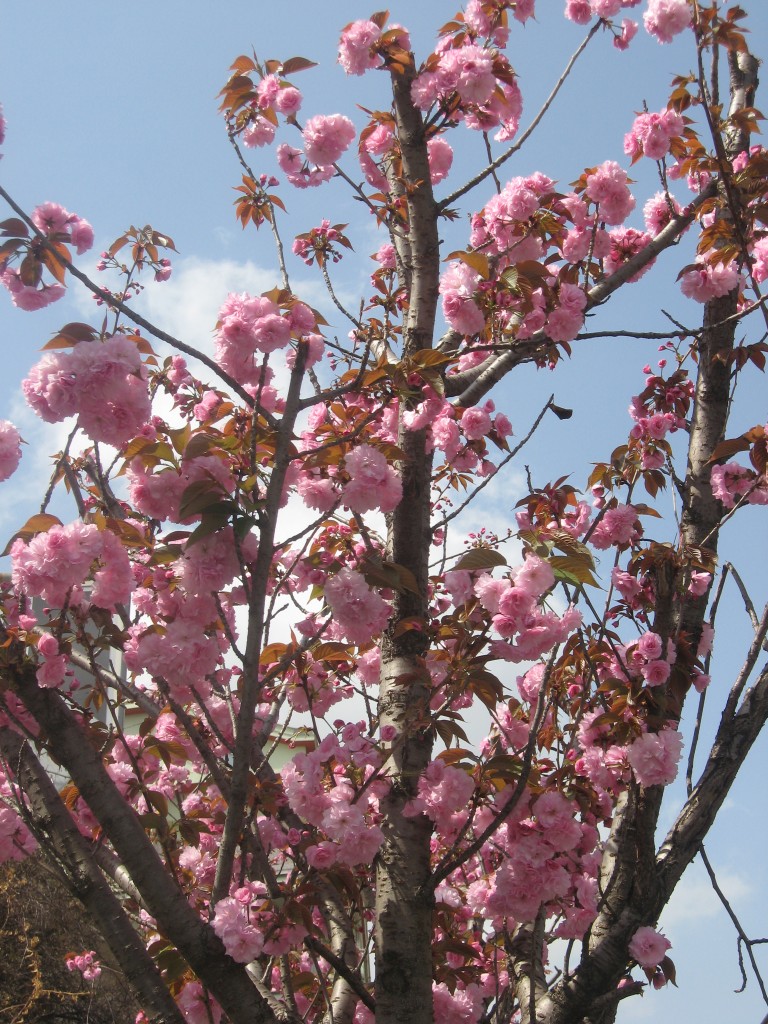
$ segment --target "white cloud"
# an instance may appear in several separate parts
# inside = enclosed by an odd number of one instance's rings
[[[664,912],[661,921],[663,927],[671,930],[682,925],[694,925],[702,921],[711,919],[724,912],[720,901],[713,889],[710,880],[703,867],[697,863],[689,870],[678,885],[668,906]],[[753,887],[742,874],[725,869],[717,872],[718,884],[732,905],[736,905],[746,900],[753,892]]]
[[[275,286],[275,271],[260,267],[253,262],[239,263],[233,260],[211,260],[191,257],[174,261],[173,276],[163,285],[152,284],[143,291],[140,305],[143,315],[157,326],[182,341],[210,355],[213,349],[213,332],[219,309],[230,292],[248,292],[256,295]]]

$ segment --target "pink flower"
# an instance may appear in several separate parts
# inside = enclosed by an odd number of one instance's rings
[[[555,576],[550,564],[537,556],[529,554],[525,559],[524,563],[514,574],[515,587],[520,588],[532,597],[538,599],[555,584]]]
[[[359,20],[351,23],[343,30],[339,44],[338,61],[342,66],[347,74],[360,76],[367,70],[381,65],[382,59],[380,55],[372,51],[373,46],[381,36],[381,30],[374,22],[367,20]]]
[[[478,440],[486,435],[491,430],[491,417],[486,409],[479,407],[472,407],[465,410],[461,417],[460,424],[462,430],[465,436],[468,440]]]
[[[72,216],[71,223],[70,237],[71,243],[75,246],[77,254],[81,255],[87,251],[93,246],[94,238],[94,232],[92,226],[84,219]]]
[[[145,369],[137,346],[123,335],[116,335],[101,342],[81,342],[70,352],[49,353],[32,369],[22,385],[27,403],[45,422],[59,422],[74,414],[78,414],[80,427],[93,439],[119,447],[139,433],[151,414],[151,409]]]
[[[21,437],[15,426],[7,420],[0,420],[0,481],[8,479],[15,471],[21,459]]]
[[[301,107],[303,98],[300,90],[292,86],[282,86],[280,90],[275,97],[274,104],[276,110],[285,116],[295,115]]]
[[[336,844],[329,841],[322,841],[321,843],[312,845],[306,848],[305,854],[307,861],[311,867],[319,871],[323,871],[329,868],[337,860],[339,853],[339,848]]]
[[[638,929],[631,940],[628,949],[631,956],[643,968],[653,968],[659,965],[666,955],[667,950],[671,948],[671,943],[661,934],[648,926],[643,926]]]
[[[680,286],[684,295],[699,302],[704,303],[715,297],[721,297],[727,294],[738,286],[739,280],[738,271],[732,262],[725,265],[719,264],[715,265],[703,264],[700,268],[689,271],[680,279]]]
[[[632,228],[620,227],[612,230],[609,234],[611,245],[610,251],[605,259],[604,268],[607,277],[613,274],[626,262],[645,248],[652,239],[648,233],[638,231]],[[655,261],[651,260],[628,280],[636,283],[652,266]]]
[[[68,232],[70,219],[72,215],[59,204],[52,202],[45,202],[36,207],[32,212],[31,219],[40,232],[50,235],[62,235]]]
[[[38,534],[27,543],[20,539],[15,540],[11,548],[12,566],[12,581],[15,588],[29,597],[39,596],[54,606],[62,606],[71,587],[82,584],[88,577],[93,563],[101,555],[103,548],[103,539],[97,527],[78,520],[66,526],[54,526],[45,533]]]
[[[737,463],[733,462],[714,466],[711,472],[711,485],[714,496],[723,503],[724,508],[734,508],[737,501],[753,487],[756,478],[753,472]],[[766,502],[760,499],[759,492],[764,489],[759,486],[756,490],[752,491],[748,499],[750,503],[763,504]]]
[[[638,31],[638,23],[630,19],[623,19],[621,25],[621,34],[618,36],[614,36],[613,45],[618,49],[622,51],[626,50]]]
[[[647,31],[661,43],[668,43],[672,41],[673,36],[679,33],[691,24],[692,15],[688,0],[649,0],[648,8],[643,17],[644,24]]]
[[[66,655],[63,654],[45,659],[36,670],[36,677],[39,685],[45,688],[57,688],[64,682],[67,664],[67,660]]]
[[[575,23],[581,25],[588,24],[592,16],[592,10],[589,0],[566,0],[565,17]]]
[[[349,482],[345,486],[341,498],[353,511],[364,512],[376,509],[386,512],[392,512],[402,499],[402,484],[396,470],[389,465],[383,453],[363,443],[356,448],[345,457],[345,467],[350,476]]]
[[[629,133],[625,136],[624,151],[634,159],[642,155],[655,160],[661,159],[668,153],[672,139],[681,135],[685,126],[683,119],[675,110],[666,109],[657,113],[645,112],[637,116]]]
[[[644,733],[629,746],[627,756],[637,781],[643,786],[667,785],[676,779],[683,742],[682,736],[673,728],[666,728],[657,733]]]
[[[546,332],[552,341],[563,342],[573,340],[576,336],[583,323],[584,318],[583,311],[586,305],[586,296],[583,290],[577,286],[567,283],[561,283],[559,291],[559,304],[549,315],[546,322]]]
[[[343,569],[326,582],[324,590],[325,596],[332,613],[342,632],[351,642],[358,644],[368,643],[384,630],[391,614],[391,608],[383,598],[370,588],[361,574],[351,569]]]
[[[435,137],[429,140],[427,144],[431,183],[436,185],[447,177],[453,161],[453,149],[443,137]]]
[[[637,643],[636,650],[641,656],[647,660],[651,660],[659,658],[662,652],[662,639],[657,633],[649,631],[642,635]]]
[[[691,577],[687,592],[691,597],[699,597],[706,593],[712,579],[712,575],[708,572],[702,571],[692,571]]]
[[[603,163],[587,176],[586,195],[594,202],[599,204],[599,214],[601,219],[612,225],[620,225],[634,208],[635,202],[627,185],[627,174],[616,162],[608,160]]]
[[[274,138],[276,129],[274,124],[262,116],[258,116],[255,120],[248,124],[242,135],[243,144],[247,147],[252,148],[259,147],[270,144]]]
[[[12,302],[17,308],[27,311],[33,311],[43,308],[60,299],[66,293],[63,285],[58,284],[35,287],[24,284],[18,271],[8,267],[0,275],[0,281],[10,293]]]
[[[440,277],[440,291],[442,296],[443,312],[451,327],[463,334],[470,335],[479,333],[485,329],[485,319],[482,312],[473,299],[473,295],[480,281],[480,275],[465,263],[452,262]]]
[[[493,71],[493,59],[491,53],[475,44],[469,44],[455,49],[449,50],[441,56],[439,73],[442,80],[443,91],[457,91],[464,103],[482,105],[489,99],[496,85],[496,81]]]
[[[236,899],[229,897],[217,902],[213,924],[214,930],[224,944],[227,952],[233,959],[241,963],[248,963],[261,954],[263,947],[263,934],[249,922],[248,909]]]
[[[347,149],[355,137],[356,133],[353,123],[344,115],[336,114],[334,115],[317,115],[308,119],[302,133],[304,141],[304,151],[308,160],[319,166],[333,165]]]
[[[637,521],[637,513],[631,505],[618,504],[615,508],[607,510],[602,519],[595,528],[590,539],[595,548],[603,550],[615,544],[621,546],[631,543],[640,536]]]
[[[95,951],[92,950],[80,955],[71,954],[67,956],[65,961],[68,970],[72,971],[77,970],[82,973],[83,978],[88,981],[93,981],[97,979],[102,972],[99,960]]]
[[[671,668],[670,664],[664,660],[652,660],[642,667],[641,673],[648,686],[654,687],[664,684],[668,679],[670,674]]]

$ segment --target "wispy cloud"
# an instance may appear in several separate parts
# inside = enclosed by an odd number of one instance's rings
[[[685,875],[675,891],[671,900],[662,917],[662,926],[670,929],[684,925],[695,924],[715,917],[724,912],[719,899],[712,888],[710,881],[702,866],[697,863]],[[753,887],[743,874],[726,869],[718,872],[718,883],[730,902],[734,905],[744,902],[753,892]]]

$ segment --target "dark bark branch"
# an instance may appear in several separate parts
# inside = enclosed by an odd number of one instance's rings
[[[8,727],[0,727],[0,751],[24,793],[26,811],[30,817],[32,825],[48,855],[52,855],[63,870],[70,890],[81,901],[96,923],[152,1024],[183,1024],[183,1017],[166,987],[154,962],[133,927],[121,904],[94,863],[90,846],[81,834],[50,779],[28,743]]]
[[[100,756],[91,746],[76,719],[57,692],[40,688],[35,681],[33,667],[13,671],[13,682],[22,701],[48,737],[48,745],[54,757],[68,772],[80,794],[96,817],[160,929],[171,941],[222,1005],[234,1024],[273,1024],[278,1019],[252,985],[243,966],[232,961],[211,926],[201,920],[188,903],[186,897],[166,871],[151,841],[134,811],[126,802],[107,772]]]
[[[544,331],[539,331],[530,338],[522,342],[512,342],[508,350],[497,356],[493,356],[477,367],[446,377],[446,396],[457,398],[459,404],[465,406],[474,405],[515,366],[534,360],[553,345]],[[602,303],[663,251],[676,243],[695,218],[702,205],[713,198],[716,189],[712,186],[696,197],[681,215],[675,218],[644,248],[620,267],[615,273],[599,282],[587,294],[586,312]]]

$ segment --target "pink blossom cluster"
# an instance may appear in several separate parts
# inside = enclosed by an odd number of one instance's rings
[[[643,215],[647,231],[654,237],[659,234],[661,230],[669,224],[673,217],[682,214],[682,207],[673,197],[663,192],[658,192],[647,200],[643,208]]]
[[[512,815],[496,833],[495,846],[498,851],[470,883],[466,891],[467,904],[473,914],[483,917],[496,928],[502,927],[506,918],[516,923],[533,920],[544,904],[547,913],[564,913],[564,937],[580,937],[595,918],[597,911],[597,887],[595,875],[600,857],[594,855],[598,834],[592,822],[579,822],[576,804],[555,790],[544,791],[534,803],[529,796],[520,801]],[[490,809],[483,808],[477,817],[476,828],[481,828]],[[510,794],[500,794],[501,800],[507,799]]]
[[[512,572],[511,578],[495,579],[487,573],[479,577],[474,586],[474,591],[481,605],[490,616],[494,630],[502,639],[494,641],[491,646],[492,653],[503,660],[518,662],[537,659],[556,644],[562,642],[581,621],[581,614],[571,607],[561,617],[550,611],[542,611],[538,605],[544,595],[554,586],[555,576],[549,563],[534,555],[528,554],[522,566]]]
[[[489,459],[486,438],[492,438],[496,444],[503,445],[513,431],[511,423],[505,414],[495,412],[495,403],[489,399],[481,406],[474,406],[463,409],[454,406],[436,394],[429,384],[422,387],[424,398],[415,409],[404,414],[403,420],[408,431],[426,430],[428,448],[443,451],[447,463],[454,469],[465,473],[474,472],[484,477],[496,471]]]
[[[152,413],[144,367],[138,347],[126,336],[118,334],[100,341],[80,342],[70,352],[58,351],[46,354],[32,369],[21,385],[27,402],[45,422],[60,422],[73,415],[78,416],[78,425],[91,439],[120,447],[139,433]]]
[[[634,160],[642,156],[655,160],[661,160],[669,151],[672,140],[682,135],[685,125],[683,117],[673,109],[668,108],[658,112],[645,112],[638,115],[624,139],[624,152]]]
[[[547,317],[544,329],[548,337],[554,342],[567,342],[574,339],[584,323],[584,313],[587,302],[587,297],[583,289],[576,285],[564,281],[559,284],[557,291],[557,304]]]
[[[353,449],[345,458],[344,465],[350,481],[344,486],[342,493],[342,501],[354,511],[363,512],[379,509],[384,512],[394,511],[402,497],[402,484],[398,473],[387,461],[382,452],[366,444],[362,444]]]
[[[55,607],[63,607],[72,588],[76,588],[69,598],[74,603],[88,603],[113,611],[118,603],[127,603],[133,588],[132,572],[127,552],[114,534],[108,530],[99,530],[97,526],[78,520],[66,526],[53,525],[47,532],[38,534],[27,543],[21,539],[15,540],[11,548],[12,566],[12,582],[17,591],[29,597],[39,596]],[[94,585],[86,595],[80,588],[91,577]]]
[[[255,148],[271,144],[275,137],[278,112],[286,117],[295,116],[302,104],[302,93],[294,86],[280,79],[275,73],[263,76],[257,87],[255,100],[251,103],[252,109],[248,121],[243,129],[241,137],[244,145],[250,148]]]
[[[43,308],[60,299],[65,294],[65,286],[58,284],[47,284],[41,281],[36,287],[24,284],[19,271],[7,266],[0,274],[0,281],[10,293],[13,304],[24,311],[32,311]]]
[[[606,510],[592,532],[590,538],[590,543],[597,549],[604,550],[612,546],[623,548],[635,542],[642,534],[637,512],[632,505],[618,503],[613,507]]]
[[[344,457],[344,469],[348,477],[346,484],[337,471],[330,467],[328,476],[317,470],[301,470],[297,484],[298,492],[307,507],[327,512],[338,503],[342,503],[354,511],[360,513],[375,510],[390,512],[396,508],[402,498],[402,484],[397,470],[389,464],[383,453],[372,445],[360,444]]]
[[[524,239],[528,222],[542,207],[554,192],[554,181],[539,172],[525,177],[515,177],[506,183],[500,192],[489,200],[478,217],[473,218],[472,225],[471,243],[474,247],[503,255],[513,248],[518,247],[514,254],[516,261],[531,257],[527,255],[520,255],[519,248]]]
[[[198,518],[194,516],[182,520],[181,505],[185,491],[194,484],[210,483],[211,490],[223,496],[231,494],[235,487],[235,481],[229,466],[224,459],[212,453],[193,458],[185,457],[178,468],[174,465],[168,467],[158,462],[151,470],[140,457],[136,457],[130,462],[127,472],[131,502],[140,514],[162,521],[169,520],[176,523]]]
[[[209,588],[213,584],[227,585],[233,574],[240,571],[240,564],[231,529],[226,529],[187,548],[172,567],[159,566],[150,571],[137,569],[141,584],[134,592],[132,603],[142,618],[129,628],[124,648],[125,665],[135,674],[147,672],[154,679],[162,679],[177,699],[185,703],[192,699],[191,687],[197,691],[196,699],[204,698],[215,718],[221,712],[226,720],[226,710],[212,695],[213,680],[219,687],[231,684],[231,673],[218,667],[237,631],[234,615],[236,605],[246,600],[242,587],[215,595]],[[238,551],[247,563],[254,558],[257,546],[254,537],[243,538]],[[231,726],[222,720],[218,728],[224,736],[231,731]],[[142,681],[141,687],[153,691],[156,684]]]
[[[2,767],[0,767],[0,865],[9,861],[21,860],[33,853],[37,847],[37,842],[24,821],[18,812],[15,797],[15,787],[11,786]],[[7,716],[3,715],[2,723],[5,727],[8,723]]]
[[[611,244],[610,251],[604,261],[604,269],[607,277],[614,274],[621,266],[646,247],[652,239],[649,233],[626,227],[614,228],[609,234]],[[653,267],[655,260],[651,260],[628,280],[632,282],[636,282]]]
[[[648,0],[648,7],[643,16],[644,25],[647,31],[661,43],[668,43],[672,41],[673,37],[681,32],[691,24],[692,16],[692,10],[688,0]]]
[[[79,954],[68,954],[65,959],[66,965],[69,971],[79,971],[86,981],[94,981],[99,977],[102,972],[100,961],[98,960],[96,951],[92,950]]]
[[[74,246],[78,255],[82,255],[92,247],[94,239],[93,229],[87,221],[75,214],[70,213],[58,204],[51,202],[46,202],[35,208],[31,216],[33,222],[40,232],[52,240],[66,242]]]
[[[768,504],[768,481],[764,475],[758,476],[754,471],[734,462],[731,462],[713,466],[711,473],[711,485],[714,496],[720,501],[727,510],[735,507],[736,503],[746,495],[746,503],[762,505]]]
[[[382,30],[375,22],[368,20],[357,20],[347,25],[342,32],[338,50],[338,62],[349,75],[361,76],[365,71],[381,66],[382,58],[375,48],[375,44],[381,39]]]
[[[642,369],[646,376],[646,386],[642,394],[633,397],[628,410],[634,422],[630,432],[631,446],[639,451],[642,470],[658,470],[662,468],[671,449],[665,439],[667,435],[685,427],[687,414],[693,398],[693,383],[684,372],[679,370],[667,379],[653,372],[648,364]],[[665,361],[660,360],[660,370]]]
[[[15,471],[21,459],[21,437],[17,429],[10,421],[0,419],[0,481],[8,479]]]
[[[638,782],[643,786],[668,785],[676,778],[684,739],[673,727],[667,727],[658,732],[645,732],[630,744],[627,751],[628,761]]]
[[[251,903],[261,899],[266,891],[261,883],[250,883],[237,889],[233,896],[220,900],[216,905],[213,927],[215,932],[224,944],[228,954],[237,962],[248,963],[258,957],[263,950],[264,940],[261,928],[255,926],[251,920]]]
[[[436,66],[422,72],[413,82],[411,93],[415,106],[424,112],[437,104],[451,109],[452,120],[463,120],[469,129],[481,131],[498,129],[495,139],[506,142],[516,134],[522,109],[522,98],[508,61],[496,50],[471,41],[455,47],[445,40],[438,45],[439,58]],[[451,104],[454,98],[458,100],[458,106]]]
[[[59,643],[55,636],[49,633],[43,633],[38,640],[37,648],[41,661],[36,673],[37,682],[44,688],[57,688],[64,682],[68,661],[66,654],[61,652]]]
[[[499,16],[499,12],[506,8],[507,4],[490,5],[482,0],[469,0],[464,10],[464,20],[467,26],[475,36],[485,38],[499,49],[503,49],[507,44],[509,33],[509,28]],[[535,0],[517,0],[512,7],[514,19],[523,24],[535,15]]]
[[[179,1008],[188,1024],[221,1024],[223,1011],[211,994],[204,989],[200,982],[196,981],[187,981],[176,999]],[[148,1024],[148,1020],[141,1011],[134,1024]]]
[[[484,998],[491,993],[484,993],[477,984],[458,985],[449,987],[445,982],[433,982],[432,986],[434,1021],[439,1021],[443,1024],[475,1024],[481,1018],[484,1005]]]
[[[585,192],[586,196],[599,206],[599,218],[610,225],[620,225],[635,207],[635,201],[629,189],[627,173],[614,161],[608,160],[587,174]]]
[[[302,133],[304,145],[303,151],[287,144],[281,144],[277,150],[278,164],[292,185],[299,188],[315,187],[330,179],[335,173],[335,164],[356,136],[356,130],[350,119],[341,114],[313,116],[307,120]]]
[[[711,264],[701,262],[697,267],[686,272],[680,279],[680,286],[684,295],[701,303],[705,303],[714,298],[722,297],[737,288],[739,284],[739,273],[734,263],[722,264]]]
[[[475,780],[466,771],[446,764],[440,758],[432,761],[419,779],[418,792],[417,796],[409,802],[404,813],[408,816],[414,816],[421,813],[426,814],[435,824],[437,830],[444,840],[457,833],[466,820],[471,798],[475,789]]]
[[[666,683],[670,675],[671,669],[671,663],[663,657],[663,647],[662,638],[654,632],[648,631],[642,635],[634,647],[632,663],[633,668],[638,668],[647,686],[654,687]]]
[[[312,228],[308,234],[297,237],[293,242],[292,251],[302,259],[307,266],[312,265],[316,257],[321,264],[326,262],[329,258],[335,263],[341,260],[342,254],[338,248],[333,245],[341,236],[340,231],[331,225],[329,220],[323,219],[319,226]]]
[[[276,408],[279,403],[277,392],[271,384],[272,370],[261,363],[261,357],[277,350],[287,349],[292,338],[308,340],[314,345],[313,362],[322,354],[322,337],[316,334],[317,322],[314,313],[304,303],[296,302],[284,314],[274,301],[266,296],[254,297],[244,293],[231,293],[220,309],[214,345],[215,356],[221,367],[240,383],[258,393],[261,406],[268,410]]]
[[[290,806],[301,817],[319,830],[318,841],[307,847],[306,856],[312,868],[323,870],[334,863],[352,865],[372,862],[384,839],[383,832],[376,822],[379,797],[389,790],[386,780],[371,780],[361,795],[351,779],[361,767],[368,777],[380,760],[370,740],[362,734],[362,724],[349,723],[342,731],[340,738],[330,733],[314,751],[296,755],[281,771],[283,787]],[[331,757],[335,765],[331,771],[329,764]]]
[[[485,330],[485,317],[475,298],[480,282],[480,275],[466,263],[455,261],[450,263],[440,278],[440,291],[442,298],[443,314],[451,327],[462,335],[477,335]]]
[[[752,247],[751,253],[752,261],[752,274],[757,282],[761,283],[768,278],[768,235],[757,240]]]
[[[383,632],[391,614],[392,609],[385,599],[369,587],[361,573],[349,568],[343,568],[325,583],[324,592],[326,600],[340,631],[350,642],[363,645],[368,644]]]
[[[640,0],[566,0],[565,17],[577,24],[587,24],[594,17],[608,20],[615,17],[624,8],[636,7]]]
[[[46,202],[35,208],[30,218],[37,230],[53,243],[73,245],[79,255],[90,249],[94,240],[93,228],[87,221],[56,203]],[[30,311],[42,308],[61,298],[66,290],[61,283],[48,284],[42,280],[42,265],[40,269],[39,279],[32,283],[22,278],[21,272],[7,264],[0,274],[0,281],[10,293],[13,303],[19,308]]]

